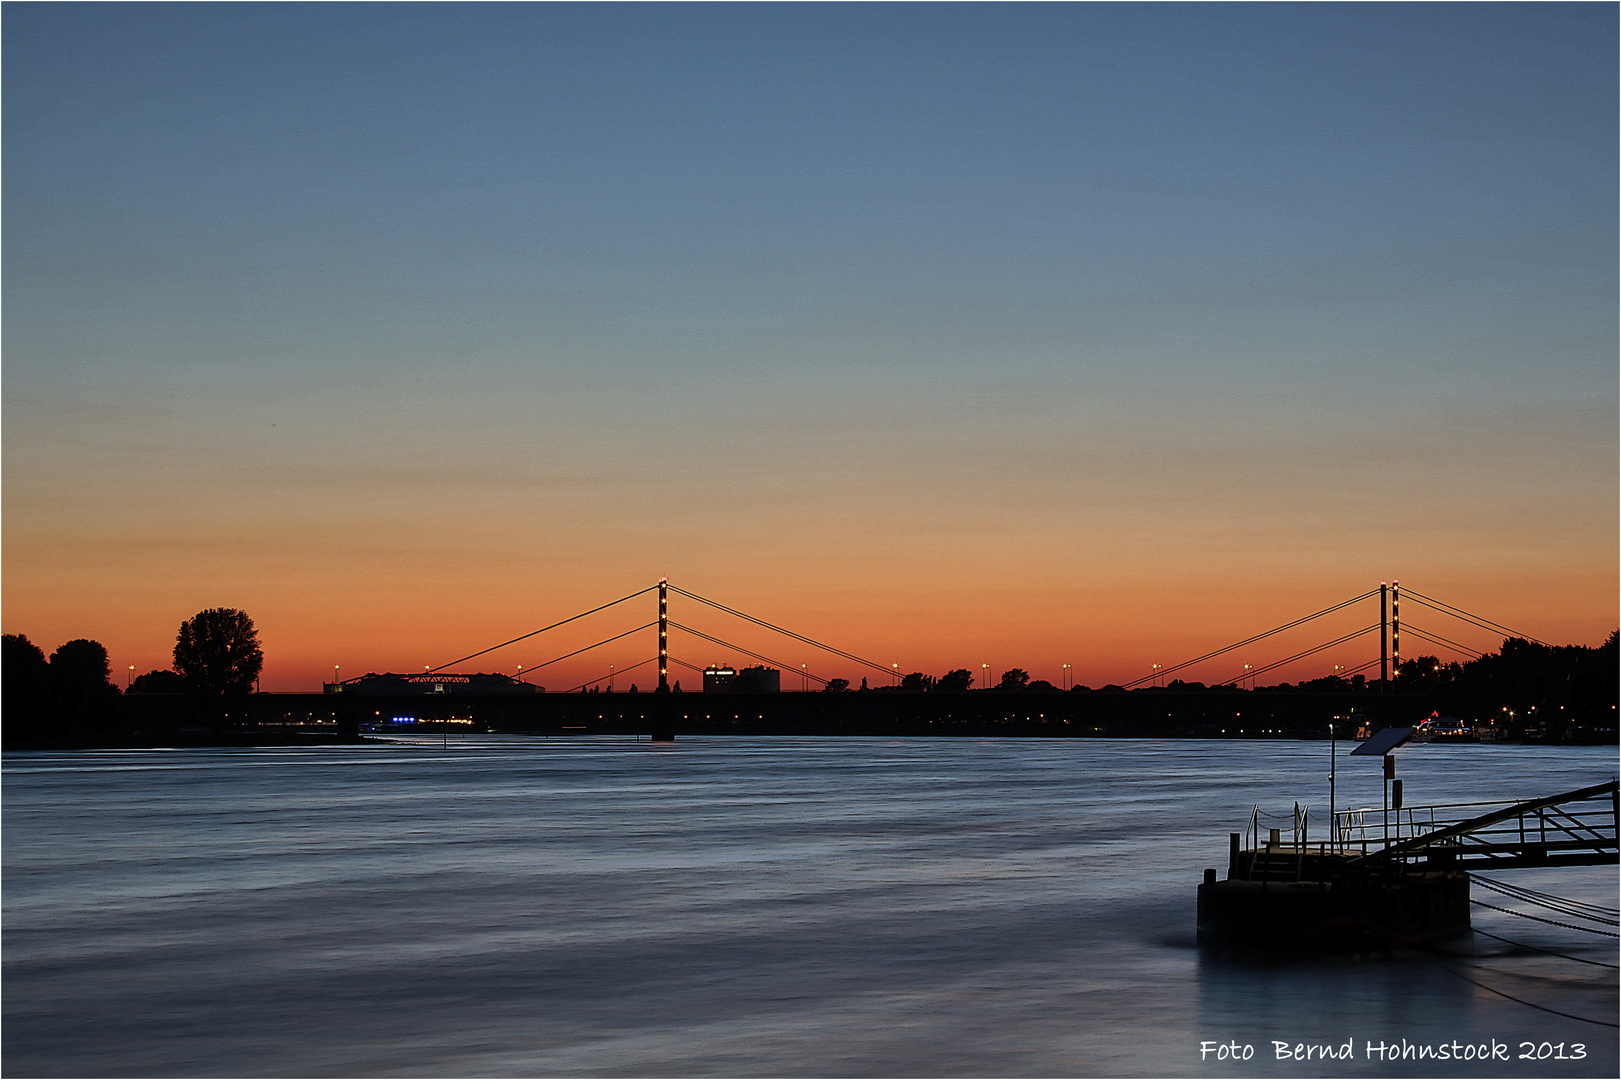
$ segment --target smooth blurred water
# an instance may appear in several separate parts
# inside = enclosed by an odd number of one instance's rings
[[[4,1069],[8,1075],[1435,1075],[1616,1076],[1616,1029],[1561,1018],[1498,997],[1463,977],[1564,1013],[1616,1022],[1617,971],[1476,941],[1484,957],[1261,963],[1213,959],[1194,947],[1195,888],[1204,867],[1225,867],[1228,831],[1241,829],[1253,804],[1286,816],[1297,798],[1325,813],[1328,745],[1292,742],[793,738],[687,738],[671,746],[609,738],[489,738],[325,748],[8,754],[3,761]],[[1615,749],[1427,745],[1400,754],[1408,804],[1552,794],[1615,776]],[[1585,1043],[1585,1059],[1458,1065],[1366,1062],[1364,1042],[1425,1042]],[[1525,942],[1614,965],[1615,941],[1477,909],[1476,926]],[[1514,872],[1514,882],[1615,908],[1616,869]],[[1340,806],[1379,804],[1378,759],[1340,759]],[[1355,1038],[1356,1061],[1276,1063],[1270,1039],[1337,1044]],[[1204,1040],[1254,1045],[1249,1062],[1200,1060]]]

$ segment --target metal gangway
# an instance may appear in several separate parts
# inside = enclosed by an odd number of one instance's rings
[[[1431,867],[1475,871],[1616,864],[1618,860],[1618,795],[1621,785],[1613,781],[1551,796],[1508,804],[1469,803],[1395,809],[1346,810],[1335,815],[1328,850],[1348,858],[1346,870],[1402,869],[1421,862]]]

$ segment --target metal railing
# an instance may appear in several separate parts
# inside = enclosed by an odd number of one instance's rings
[[[1474,867],[1521,865],[1576,865],[1615,861],[1617,850],[1617,785],[1615,781],[1549,797],[1519,801],[1507,806],[1500,803],[1464,803],[1391,809],[1381,808],[1352,809],[1336,814],[1331,829],[1334,851],[1367,863],[1405,864],[1417,860],[1436,860]]]
[[[1310,805],[1296,802],[1291,815],[1274,815],[1261,810],[1258,803],[1253,806],[1245,834],[1246,846],[1253,849],[1263,846],[1262,829],[1269,833],[1273,827],[1261,825],[1261,818],[1280,821],[1290,821],[1290,845],[1294,848],[1300,848],[1308,844]],[[1278,825],[1279,842],[1282,843],[1283,827]],[[1266,843],[1271,843],[1268,835]]]

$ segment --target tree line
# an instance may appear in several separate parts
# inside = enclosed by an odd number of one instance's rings
[[[100,642],[81,638],[66,642],[48,656],[24,634],[3,635],[3,742],[8,749],[36,746],[91,746],[118,740],[120,733],[120,691],[113,680],[107,650]],[[244,611],[226,608],[210,608],[181,622],[172,654],[173,668],[150,671],[131,681],[126,694],[179,694],[203,721],[224,712],[231,700],[254,690],[264,660],[254,623]]]
[[[1516,637],[1505,638],[1500,650],[1463,662],[1444,662],[1432,654],[1409,658],[1396,667],[1390,689],[1400,694],[1420,696],[1434,711],[1473,720],[1510,720],[1514,729],[1537,725],[1557,713],[1585,721],[1613,720],[1618,702],[1618,634],[1614,631],[1601,646],[1551,646]],[[993,686],[975,689],[973,672],[959,668],[936,677],[920,672],[907,673],[896,685],[869,688],[863,679],[859,690],[918,693],[959,693],[974,689],[1021,693],[1062,692],[1059,688],[1016,667],[1005,671]],[[1347,677],[1331,675],[1295,683],[1284,682],[1255,688],[1252,693],[1354,693],[1383,691],[1380,681],[1358,674]],[[1177,679],[1162,688],[1142,688],[1135,692],[1188,693],[1239,689],[1230,683],[1213,685]],[[1122,692],[1122,686],[1111,684],[1097,690],[1077,684],[1071,693]],[[832,679],[825,688],[829,692],[850,691],[848,680]]]

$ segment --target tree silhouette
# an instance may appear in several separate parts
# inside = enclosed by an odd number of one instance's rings
[[[13,748],[23,741],[34,739],[48,729],[49,696],[50,692],[49,667],[44,653],[23,634],[4,634],[3,639],[3,675],[0,679],[0,687],[3,691],[4,740],[8,748]]]
[[[52,653],[49,662],[51,686],[61,700],[71,708],[111,693],[116,696],[117,691],[110,678],[110,664],[106,648],[99,643],[88,639],[75,639],[65,643]]]
[[[1003,672],[998,689],[1005,691],[1017,691],[1025,689],[1029,683],[1031,677],[1023,668],[1014,668]]]
[[[87,639],[75,639],[65,643],[52,653],[49,660],[49,681],[58,711],[58,723],[64,726],[69,738],[81,742],[95,739],[114,721],[119,693],[110,676],[111,672],[107,651],[101,643]]]
[[[215,608],[204,610],[181,624],[173,654],[174,668],[196,692],[205,697],[215,697],[233,693],[246,693],[252,687],[262,668],[263,657],[253,622],[246,613],[235,609]]]
[[[174,670],[156,669],[135,677],[127,693],[134,695],[171,694],[184,693],[187,688],[186,680]]]
[[[933,688],[938,692],[963,692],[969,689],[973,681],[973,674],[967,669],[953,669],[940,677]]]
[[[833,678],[828,681],[824,688],[824,692],[843,692],[849,690],[849,680],[841,678]]]

